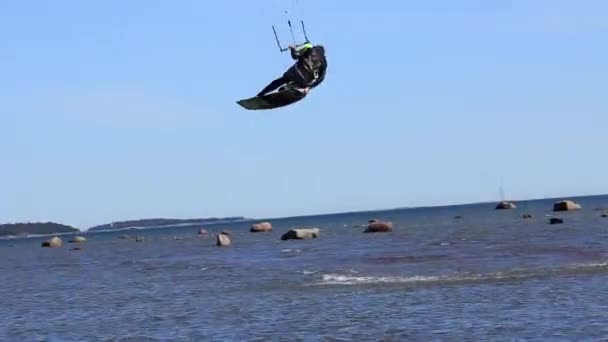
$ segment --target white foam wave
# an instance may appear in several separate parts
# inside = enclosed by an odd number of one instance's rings
[[[557,267],[542,268],[523,270],[513,270],[505,272],[498,272],[483,274],[465,274],[453,276],[360,276],[349,274],[323,274],[320,282],[310,285],[350,285],[373,284],[396,284],[437,283],[454,284],[472,282],[501,281],[530,279],[539,277],[554,276],[573,274],[582,274],[608,268],[608,261],[602,262],[595,262]]]
[[[608,267],[608,261],[603,261],[605,262],[594,262],[588,263],[576,264],[569,267],[571,268],[597,268]]]
[[[304,275],[310,275],[315,274],[321,271],[312,271],[308,270],[304,270],[300,272]]]
[[[329,285],[336,284],[348,285],[351,284],[363,284],[386,283],[408,283],[421,282],[436,281],[441,278],[434,276],[413,276],[409,277],[387,276],[357,276],[334,274],[326,274],[322,276],[323,284]]]

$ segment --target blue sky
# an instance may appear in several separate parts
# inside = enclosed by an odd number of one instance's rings
[[[598,0],[424,1],[231,0],[221,1],[55,1],[50,2],[4,1],[0,5],[0,222],[51,220],[84,228],[109,221],[150,217],[197,217],[234,215],[269,217],[410,206],[450,204],[498,199],[499,179],[504,176],[507,195],[515,199],[607,193],[605,146],[608,141],[608,43],[607,2]],[[252,96],[290,65],[291,59],[278,51],[270,25],[276,24],[282,38],[289,38],[283,9],[295,20],[304,18],[310,39],[325,45],[329,64],[327,80],[299,104],[273,111],[248,112],[235,105],[236,100]]]

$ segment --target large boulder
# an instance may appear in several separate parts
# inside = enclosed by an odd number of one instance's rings
[[[41,245],[41,247],[57,248],[62,247],[62,241],[61,239],[57,237],[54,237],[49,240],[44,241]]]
[[[566,201],[561,201],[554,204],[554,206],[553,211],[557,212],[564,211],[568,211],[577,210],[581,209],[581,205],[569,200],[564,200]]]
[[[392,222],[384,222],[376,220],[371,220],[366,229],[363,233],[384,233],[391,232],[393,227],[393,226]]]
[[[83,243],[87,241],[85,237],[79,236],[77,236],[67,242],[72,243]]]
[[[318,228],[307,228],[303,229],[292,229],[286,233],[280,238],[283,240],[291,240],[296,239],[296,240],[316,238],[319,237],[320,231]]]
[[[217,235],[217,241],[216,245],[222,247],[227,247],[231,245],[231,239],[229,235],[223,232]]]
[[[496,207],[496,210],[505,210],[516,209],[517,207],[514,203],[505,201],[501,201],[503,202],[498,203]]]
[[[257,223],[252,225],[250,229],[250,232],[255,233],[264,232],[268,232],[272,231],[272,227],[271,223],[267,222],[260,222],[262,223]]]

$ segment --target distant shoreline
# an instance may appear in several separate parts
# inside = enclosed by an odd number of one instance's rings
[[[114,232],[121,231],[166,229],[185,227],[192,227],[210,225],[217,225],[263,221],[274,221],[296,219],[303,219],[315,217],[332,217],[336,216],[357,214],[361,215],[368,214],[407,210],[419,210],[445,208],[452,208],[482,205],[492,206],[499,202],[499,201],[488,201],[453,204],[432,205],[411,207],[400,207],[377,209],[338,212],[319,214],[309,214],[288,216],[261,218],[251,218],[238,216],[222,218],[180,219],[167,219],[161,218],[120,221],[112,222],[120,227],[118,228],[111,228],[113,224],[107,224],[95,226],[82,231],[76,228],[52,222],[40,223],[30,223],[0,224],[0,239],[2,240],[44,237],[52,235],[61,235]],[[588,199],[608,196],[608,194],[598,194],[594,195],[582,195],[540,198],[521,200],[507,200],[508,202],[521,203],[544,201],[558,201],[568,199]],[[24,231],[15,235],[13,231],[9,232],[2,231],[4,227],[12,226],[31,227],[42,226],[49,227],[56,227],[60,228],[57,232]],[[167,224],[158,224],[154,225],[155,222],[167,222]],[[137,223],[145,223],[138,226]]]

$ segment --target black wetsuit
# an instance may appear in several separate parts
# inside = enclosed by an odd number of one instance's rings
[[[317,86],[324,80],[327,68],[327,64],[324,47],[320,45],[314,46],[308,43],[291,50],[291,57],[298,61],[291,67],[279,78],[273,81],[260,92],[257,96],[262,96],[281,86],[290,82],[294,82],[297,87],[304,88],[308,87],[313,88]]]

